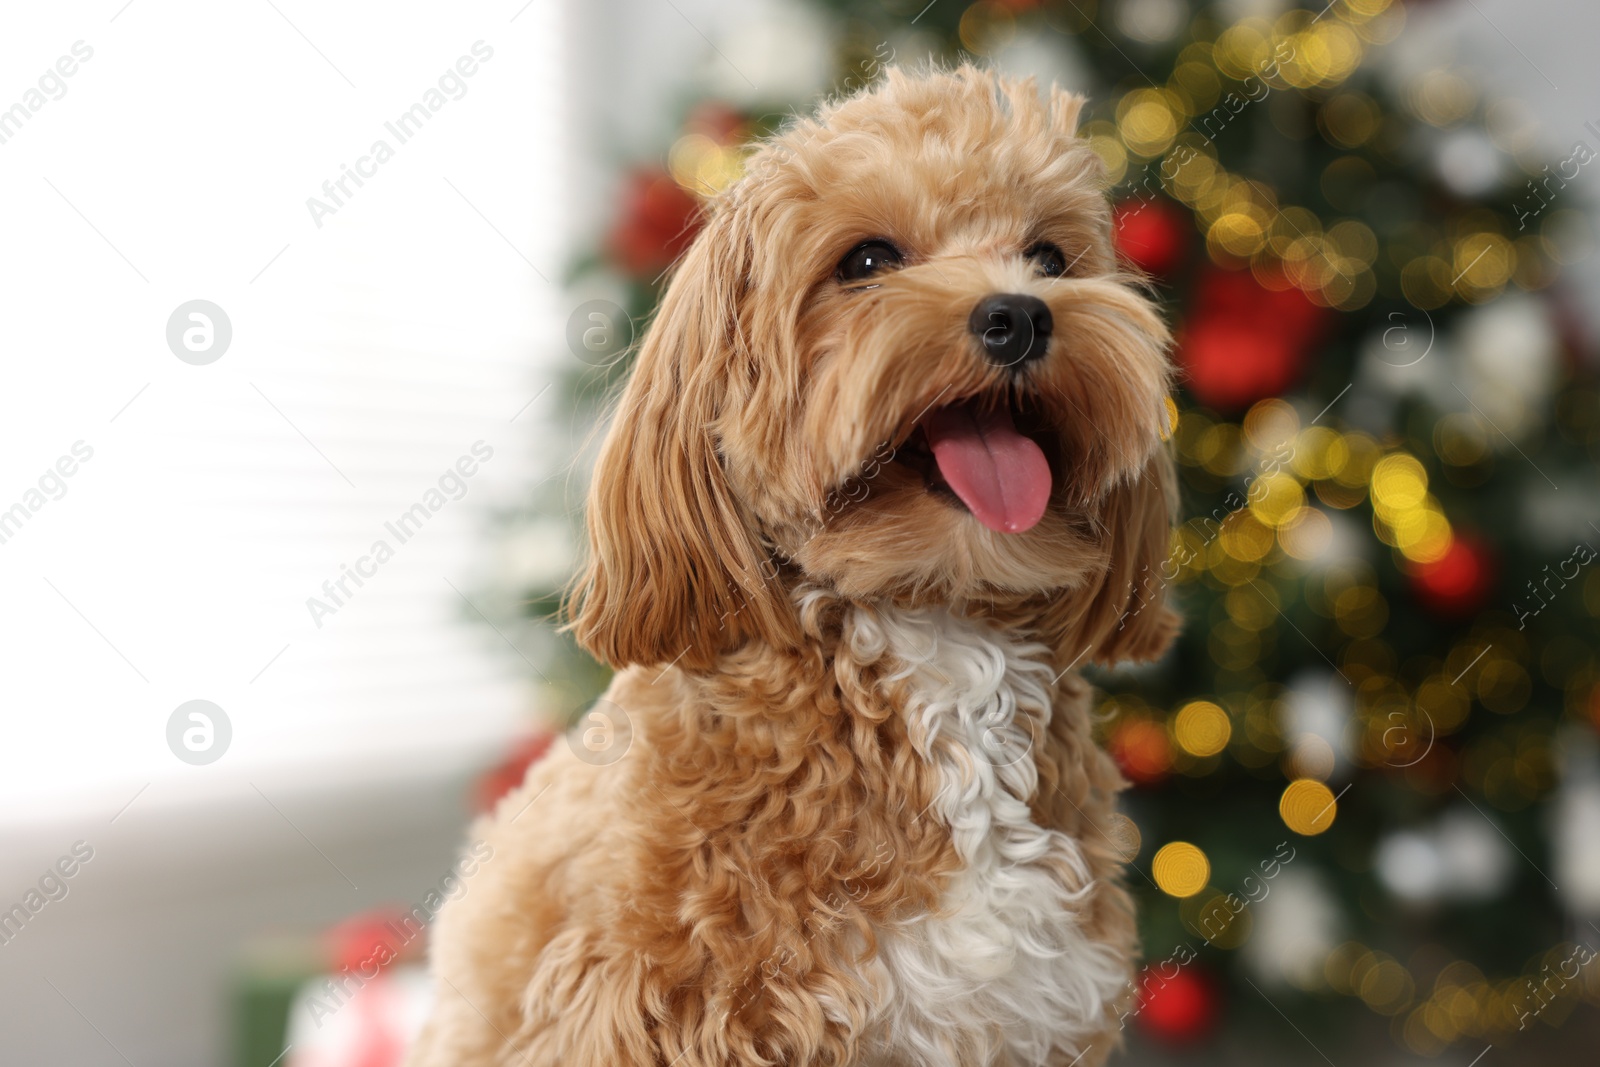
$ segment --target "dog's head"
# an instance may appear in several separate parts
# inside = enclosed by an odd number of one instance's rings
[[[863,599],[1036,603],[1056,645],[1093,646],[1096,659],[1151,658],[1166,648],[1175,621],[1159,602],[1172,503],[1170,460],[1165,449],[1168,333],[1156,311],[1117,264],[1101,162],[1075,131],[1083,98],[965,67],[952,73],[889,73],[882,83],[786,130],[751,155],[744,177],[719,198],[665,293],[599,457],[589,503],[590,555],[576,586],[574,628],[585,647],[610,664],[673,662],[696,667],[752,639],[793,646],[800,635],[789,587],[803,579]]]

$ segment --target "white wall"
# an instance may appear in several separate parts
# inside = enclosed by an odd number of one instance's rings
[[[556,394],[544,392],[563,360],[565,236],[564,10],[556,0],[438,4],[203,3],[198,0],[8,7],[0,40],[0,113],[19,103],[0,145],[0,198],[8,206],[0,271],[0,514],[20,504],[0,546],[0,634],[7,682],[0,710],[0,908],[9,908],[76,839],[91,843],[96,858],[0,952],[0,1062],[197,1065],[226,1063],[230,969],[245,938],[275,928],[312,932],[363,907],[414,899],[436,881],[462,833],[466,780],[528,722],[543,693],[537,675],[473,611],[493,576],[485,531],[490,510],[511,505],[562,459],[550,445]],[[196,297],[219,304],[232,324],[231,345],[212,363],[194,366],[168,348],[168,317]],[[196,697],[222,707],[233,735],[221,759],[196,767],[168,748],[168,717]],[[403,545],[384,526],[427,494],[478,441],[493,451]],[[329,615],[315,619],[306,603],[385,538],[395,553]],[[405,143],[385,126],[417,102],[438,107]],[[334,202],[322,185],[348,165],[369,172]],[[70,478],[46,474],[81,441]],[[381,139],[394,151],[386,163],[361,164]],[[337,209],[314,218],[310,196]]]

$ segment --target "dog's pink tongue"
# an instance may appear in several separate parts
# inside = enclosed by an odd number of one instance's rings
[[[1002,405],[989,412],[980,412],[973,404],[961,404],[933,412],[922,422],[941,475],[977,519],[995,532],[1018,533],[1031,529],[1044,515],[1052,485],[1052,475],[1040,446],[1016,430],[1009,412]]]

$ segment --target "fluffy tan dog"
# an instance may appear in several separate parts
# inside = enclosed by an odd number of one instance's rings
[[[968,68],[915,76],[899,72],[770,139],[716,203],[665,294],[599,457],[589,503],[590,556],[575,591],[572,625],[584,647],[619,670],[604,700],[632,725],[626,756],[602,765],[575,739],[541,763],[476,831],[495,853],[438,921],[432,955],[440,1002],[410,1062],[418,1067],[1058,1067],[1099,1064],[1117,1042],[1117,1007],[1136,957],[1133,917],[1111,831],[1119,773],[1091,740],[1090,693],[1075,666],[1160,656],[1176,629],[1153,578],[1167,552],[1173,481],[1165,447],[1168,336],[1160,317],[1115,261],[1102,165],[1075,131],[1083,99]]]

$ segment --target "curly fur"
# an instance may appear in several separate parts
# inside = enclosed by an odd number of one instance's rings
[[[668,287],[599,455],[589,503],[589,555],[573,596],[573,629],[588,650],[619,669],[606,697],[632,719],[633,745],[619,763],[593,767],[559,746],[476,830],[496,856],[438,919],[432,953],[440,1001],[410,1061],[416,1067],[1058,1067],[1099,1064],[1115,1045],[1115,1001],[1136,955],[1132,910],[1106,828],[1121,778],[1090,737],[1088,687],[1072,668],[1083,661],[1152,660],[1170,644],[1177,620],[1139,576],[1164,559],[1173,502],[1170,460],[1160,442],[1169,372],[1164,324],[1114,258],[1100,163],[1075,131],[1082,98],[966,68],[915,75],[893,71],[873,89],[830,105],[758,148],[743,179],[719,198]],[[1054,479],[1046,516],[1024,534],[995,534],[893,456],[930,406],[965,399],[1033,405]],[[1019,375],[976,358],[965,321],[974,302],[995,291],[1040,297],[1057,323],[1048,354]],[[908,259],[871,288],[847,292],[833,278],[840,256],[870,237],[891,238]],[[1040,239],[1058,244],[1075,263],[1064,277],[1041,278],[1021,253]]]

